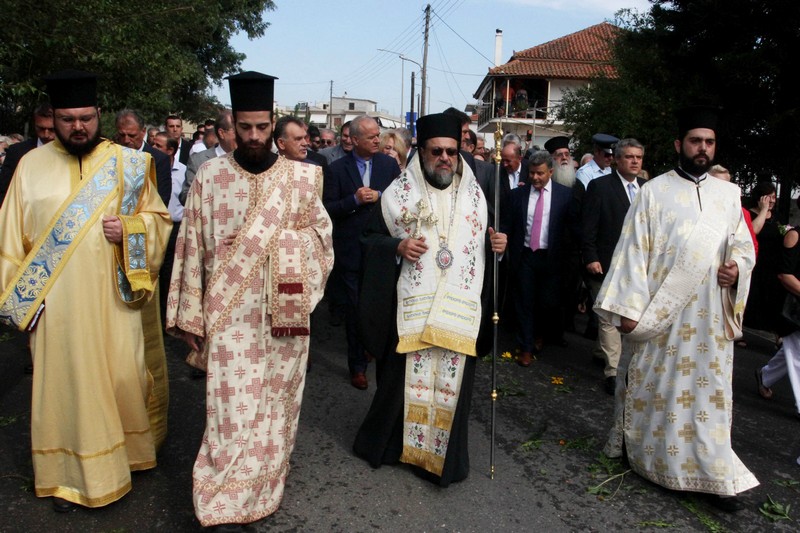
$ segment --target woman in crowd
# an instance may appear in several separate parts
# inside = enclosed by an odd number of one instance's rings
[[[790,320],[779,314],[775,323],[775,329],[782,338],[782,344],[776,353],[765,366],[757,368],[755,372],[759,394],[765,399],[772,399],[773,393],[770,387],[788,374],[795,399],[796,408],[800,411],[800,323]],[[800,237],[798,230],[793,228],[788,231],[784,237],[780,264],[777,269],[779,282],[789,297],[800,298],[800,248],[798,244]],[[781,307],[786,297],[779,299]]]
[[[768,182],[759,182],[751,192],[751,204],[748,209],[751,215],[753,230],[756,235],[758,252],[757,261],[752,275],[750,296],[748,300],[743,323],[751,328],[767,331],[775,331],[781,305],[783,301],[783,290],[778,280],[778,266],[781,260],[781,253],[783,238],[778,224],[773,212],[776,200],[776,190],[773,184]]]
[[[406,166],[408,150],[401,136],[393,130],[387,130],[380,135],[380,149],[383,153],[395,158],[402,171]]]

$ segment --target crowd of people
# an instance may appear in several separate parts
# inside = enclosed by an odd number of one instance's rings
[[[228,77],[232,106],[200,125],[191,142],[184,138],[182,117],[170,114],[161,128],[149,127],[134,109],[118,111],[110,141],[101,135],[95,75],[67,70],[46,78],[50,102],[33,111],[34,138],[16,143],[1,137],[0,320],[30,334],[33,381],[32,449],[36,496],[52,498],[55,511],[108,505],[132,489],[130,471],[155,468],[157,451],[166,436],[168,396],[163,332],[184,340],[190,349],[187,361],[207,383],[205,430],[193,470],[193,502],[201,526],[234,532],[273,513],[280,505],[296,436],[312,335],[310,314],[325,296],[334,323],[344,320],[350,385],[368,390],[367,368],[374,361],[377,384],[371,406],[355,437],[354,452],[373,466],[402,463],[443,488],[468,476],[467,427],[477,357],[490,353],[493,269],[498,268],[497,300],[515,336],[517,364],[526,369],[552,345],[565,346],[579,311],[593,315],[585,334],[597,338],[593,355],[603,367],[602,384],[616,405],[605,454],[625,458],[639,475],[670,489],[702,493],[724,511],[742,508],[735,496],[759,484],[731,448],[733,342],[742,338],[742,324],[780,334],[778,353],[756,373],[759,394],[769,400],[773,384],[787,374],[800,401],[800,309],[794,316],[785,309],[800,293],[798,230],[780,228],[774,215],[775,188],[762,183],[753,191],[754,203],[742,208],[739,191],[724,168],[715,165],[717,112],[707,107],[686,108],[677,119],[676,168],[649,181],[643,169],[645,148],[638,140],[597,133],[588,161],[577,164],[567,136],[552,137],[541,150],[508,133],[491,152],[471,128],[471,117],[453,108],[418,119],[415,138],[407,128],[383,130],[375,119],[364,114],[342,125],[339,136],[291,116],[273,117],[273,77],[252,71]]]

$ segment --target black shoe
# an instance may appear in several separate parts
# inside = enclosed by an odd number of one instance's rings
[[[53,497],[52,501],[54,512],[65,513],[72,511],[75,507],[74,503],[58,497]]]
[[[707,500],[710,505],[724,512],[731,513],[743,510],[745,506],[740,499],[734,496],[728,497],[724,497],[717,495],[707,495]]]
[[[605,392],[610,395],[615,395],[616,385],[616,376],[605,377],[604,386]]]

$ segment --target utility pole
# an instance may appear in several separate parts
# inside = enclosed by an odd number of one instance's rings
[[[328,128],[333,130],[333,111],[332,107],[333,91],[333,79],[330,82],[330,90],[328,116]]]
[[[407,126],[411,132],[412,136],[416,136],[414,116],[414,103],[415,81],[415,73],[412,69],[411,78],[411,83],[410,112],[409,119]]]
[[[423,62],[421,77],[421,101],[419,111],[420,117],[425,115],[427,75],[427,62],[428,50],[429,28],[431,7],[428,3],[425,10],[426,17],[425,18],[424,43]]]

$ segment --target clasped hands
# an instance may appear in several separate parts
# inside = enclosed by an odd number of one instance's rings
[[[358,204],[373,203],[377,202],[380,198],[380,192],[372,189],[368,187],[360,187],[355,194]]]
[[[429,248],[425,240],[425,236],[419,238],[407,237],[400,242],[397,249],[397,254],[408,261],[413,263],[417,262],[420,258]],[[507,237],[505,233],[496,232],[490,226],[489,231],[491,250],[493,253],[504,254],[507,243]]]

